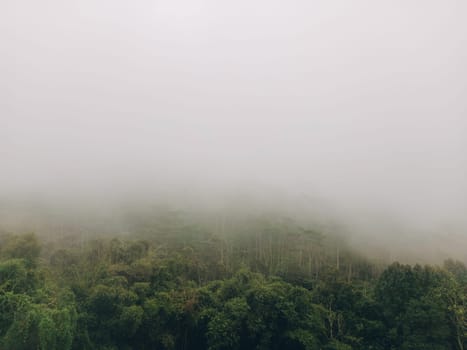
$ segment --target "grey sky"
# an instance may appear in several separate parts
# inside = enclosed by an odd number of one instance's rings
[[[189,1],[57,0],[2,0],[0,6],[1,53],[0,110],[0,190],[5,193],[61,191],[72,192],[114,191],[175,187],[211,189],[230,189],[244,186],[273,188],[293,194],[317,194],[345,208],[377,208],[432,221],[463,220],[467,209],[467,2],[461,0],[429,1],[245,1],[193,0]]]

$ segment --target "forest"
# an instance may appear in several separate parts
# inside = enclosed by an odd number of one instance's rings
[[[0,350],[467,350],[467,0],[422,1],[318,0],[273,1],[269,0],[77,0],[0,0]]]
[[[315,227],[304,227],[288,217],[256,215],[231,223],[222,216],[211,225],[189,221],[174,211],[156,216],[133,217],[128,219],[125,233],[87,234],[64,230],[59,234],[1,232],[0,238],[0,350],[66,350],[75,349],[118,350],[256,349],[389,350],[401,349],[463,350],[467,340],[466,303],[467,269],[463,262],[449,259],[438,265],[410,265],[366,256],[347,245],[344,236]]]

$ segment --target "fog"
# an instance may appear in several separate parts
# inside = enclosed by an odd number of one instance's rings
[[[434,1],[238,1],[195,0],[191,1],[55,0],[3,0],[0,5],[0,77],[0,194],[3,199],[66,200],[137,198],[173,198],[180,203],[219,203],[220,198],[258,198],[256,203],[313,207],[313,213],[332,212],[360,232],[370,232],[378,238],[394,234],[392,226],[405,227],[399,234],[445,232],[462,236],[467,230],[467,24],[467,3],[460,0]]]

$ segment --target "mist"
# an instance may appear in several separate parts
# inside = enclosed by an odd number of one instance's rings
[[[466,3],[460,0],[436,1],[287,1],[110,1],[6,0],[0,4],[0,76],[0,196],[2,201],[31,200],[64,209],[70,203],[111,209],[123,201],[156,201],[178,207],[224,209],[232,202],[259,208],[280,208],[307,217],[333,217],[346,224],[360,241],[372,239],[383,244],[418,242],[440,234],[457,236],[447,250],[453,249],[467,238],[467,46]],[[11,219],[11,208],[4,204],[2,220]]]

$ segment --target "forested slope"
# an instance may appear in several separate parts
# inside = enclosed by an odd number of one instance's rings
[[[304,228],[289,220],[254,220],[227,230],[221,219],[212,229],[202,225],[188,224],[168,216],[151,222],[130,219],[129,233],[101,236],[63,235],[59,237],[45,237],[33,234],[2,233],[0,240],[0,349],[41,349],[45,350],[90,349],[324,349],[382,349],[463,349],[466,342],[466,304],[467,270],[462,262],[447,260],[443,266],[415,266],[367,258],[347,247],[342,237],[313,228]]]

